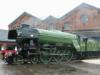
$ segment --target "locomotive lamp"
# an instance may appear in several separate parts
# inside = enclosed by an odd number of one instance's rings
[[[18,32],[18,36],[19,36],[23,33],[21,32],[22,31]]]
[[[35,35],[31,34],[30,37],[33,37]]]

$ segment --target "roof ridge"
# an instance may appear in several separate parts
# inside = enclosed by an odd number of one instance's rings
[[[67,13],[58,19],[62,20],[61,19],[63,20],[66,16],[67,17],[71,15],[73,11],[75,11],[81,8],[83,8],[87,7],[85,8],[89,7],[87,8],[91,7],[97,9],[99,9],[100,11],[100,8],[98,8],[90,4],[84,2],[80,4]]]
[[[27,16],[33,17],[37,19],[42,20],[40,19],[39,18],[32,15],[27,12],[24,11],[20,16],[19,14],[19,18],[18,16],[13,22],[11,22],[8,26],[13,24],[14,23],[22,16],[29,15]]]

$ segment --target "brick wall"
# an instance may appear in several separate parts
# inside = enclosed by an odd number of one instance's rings
[[[21,16],[21,18],[15,21],[9,25],[9,30],[12,30],[18,28],[16,27],[20,27],[21,23],[25,22],[26,21],[31,17],[27,16]]]
[[[84,8],[82,9],[78,9],[80,10],[73,11],[66,16],[68,17],[64,16],[66,17],[62,20],[62,29],[65,31],[70,30],[74,31],[72,30],[85,30],[96,29],[100,29],[100,10],[95,8]],[[71,27],[68,29],[63,29],[63,28],[65,24],[67,24]]]

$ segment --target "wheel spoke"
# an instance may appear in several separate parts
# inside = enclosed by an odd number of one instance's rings
[[[65,60],[70,61],[72,59],[73,55],[73,53],[69,50],[65,50],[64,54],[65,52],[65,54],[64,58],[65,56]]]
[[[35,64],[38,62],[38,56],[33,56],[31,60],[32,63]]]
[[[45,63],[43,64],[47,64],[51,61],[51,57],[48,55],[41,55],[40,58],[41,62]]]
[[[63,50],[61,50],[57,49],[55,52],[55,54],[58,54],[54,56],[54,58],[56,62],[57,63],[61,63],[63,59],[63,55],[60,54],[63,54]]]
[[[54,58],[56,62],[57,63],[61,63],[63,59],[63,56],[58,55],[54,57]]]

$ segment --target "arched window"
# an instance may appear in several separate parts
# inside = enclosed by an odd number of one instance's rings
[[[62,29],[67,30],[69,30],[71,28],[70,24],[66,23],[64,23],[64,28]]]
[[[89,20],[87,15],[82,15],[80,18],[82,23],[87,23],[88,21]]]
[[[54,24],[52,23],[51,22],[48,26],[48,30],[54,30],[55,28]]]

